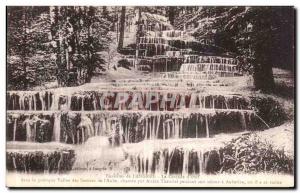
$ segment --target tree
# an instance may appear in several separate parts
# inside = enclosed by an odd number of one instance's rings
[[[50,27],[49,16],[47,7],[7,7],[7,26],[8,30],[7,39],[7,65],[8,85],[8,89],[26,90],[33,86],[41,85],[43,82],[53,80],[54,76],[53,72],[55,71],[54,60],[50,52],[49,39]]]
[[[30,74],[28,59],[31,53],[31,45],[29,41],[28,31],[29,23],[32,19],[28,12],[28,7],[22,7],[24,8],[16,7],[8,7],[7,13],[8,15],[7,20],[8,18],[8,29],[13,33],[8,33],[8,55],[7,59],[8,67],[8,77],[11,83],[16,82],[20,85],[18,89],[27,89],[29,85],[33,80],[31,79],[33,78]]]
[[[293,58],[293,52],[289,55],[285,54],[287,50],[282,46],[282,42],[287,40],[289,43],[288,50],[292,51],[293,49],[293,16],[293,9],[290,7],[252,7],[248,8],[240,9],[240,13],[236,14],[236,20],[232,25],[230,21],[226,29],[240,28],[241,25],[244,30],[239,29],[236,38],[236,42],[240,51],[249,50],[246,56],[251,64],[253,65],[253,70],[254,84],[256,88],[266,92],[272,91],[275,85],[272,70],[272,66],[284,66],[287,64],[278,64],[278,61],[285,62],[291,62],[288,66],[293,64],[290,59]],[[285,58],[282,60],[279,58]],[[287,33],[284,31],[287,30]]]
[[[287,66],[293,66],[293,59],[294,50],[293,37],[294,11],[292,7],[205,7],[202,11],[202,18],[213,18],[214,20],[211,30],[215,30],[217,39],[216,44],[228,50],[236,53],[241,56],[240,59],[246,64],[251,63],[253,70],[254,84],[256,88],[266,92],[273,90],[275,84],[272,71],[272,66],[279,66],[287,68],[286,63],[282,64],[279,63],[285,61],[291,63]]]
[[[104,60],[99,53],[107,48],[111,40],[108,34],[112,23],[105,18],[110,16],[102,13],[100,7],[76,7],[72,6],[52,7],[7,7],[7,27],[8,31],[7,36],[7,61],[8,89],[27,90],[33,86],[40,85],[48,81],[57,80],[59,86],[73,86],[87,82],[90,82],[96,68],[103,68]]]
[[[168,17],[171,25],[174,25],[174,22],[176,14],[176,7],[174,6],[169,6],[168,9]]]
[[[66,41],[65,40],[66,32],[64,29],[64,22],[66,18],[64,16],[64,7],[52,7],[50,8],[51,22],[51,37],[52,41],[53,51],[55,53],[56,57],[57,72],[56,74],[59,87],[60,86],[66,86],[67,84],[67,79],[68,75],[67,74],[66,65],[63,60],[64,54],[65,49],[64,49]]]
[[[55,10],[61,10],[59,11],[54,11],[54,16],[55,14],[53,25],[54,31],[56,35],[57,47],[56,51],[57,57],[57,65],[60,66],[58,72],[61,76],[58,76],[58,80],[61,77],[60,86],[69,86],[76,85],[91,81],[95,68],[100,67],[105,61],[100,57],[99,53],[104,49],[106,49],[110,40],[108,36],[106,36],[110,28],[110,23],[105,19],[103,14],[98,14],[99,8],[90,6],[88,7],[55,7]],[[76,80],[71,80],[71,77],[80,77]]]
[[[90,82],[95,70],[96,67],[101,68],[101,64],[104,64],[105,61],[101,58],[100,52],[108,48],[109,44],[111,40],[109,35],[108,34],[110,27],[110,22],[103,18],[100,14],[96,16],[96,11],[95,7],[91,7],[86,8],[86,16],[84,21],[85,27],[87,31],[86,41],[83,41],[83,46],[85,49],[87,56],[87,75],[85,81],[86,82]]]

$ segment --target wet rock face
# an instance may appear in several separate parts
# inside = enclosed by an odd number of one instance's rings
[[[205,169],[206,173],[211,174],[213,174],[219,171],[221,166],[220,153],[218,151],[214,150],[209,152],[208,151],[207,155],[208,153],[205,165]]]
[[[8,171],[13,171],[29,173],[63,173],[67,172],[71,170],[75,159],[75,155],[74,150],[69,150],[65,151],[61,151],[45,152],[40,151],[24,152],[6,152],[6,167]]]
[[[10,110],[50,110],[52,104],[54,99],[53,97],[53,93],[49,91],[33,92],[28,92],[16,91],[9,94],[8,92],[6,99],[7,109]]]
[[[50,115],[23,115],[17,116],[13,115],[8,117],[7,126],[7,141],[21,141],[38,142],[42,143],[43,142],[48,142],[52,141],[54,117]]]

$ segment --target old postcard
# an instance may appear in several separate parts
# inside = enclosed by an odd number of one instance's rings
[[[6,11],[7,27],[7,46],[6,74],[7,80],[6,103],[6,186],[11,187],[236,187],[294,187],[295,157],[294,149],[295,59],[295,11],[293,7],[241,6],[54,6],[8,6]]]

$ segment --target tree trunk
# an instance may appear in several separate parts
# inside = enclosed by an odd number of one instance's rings
[[[134,66],[136,70],[137,68],[138,63],[139,51],[139,42],[141,31],[141,25],[140,27],[141,21],[141,9],[139,6],[138,11],[138,18],[137,25],[136,40],[136,53],[135,58],[135,62]]]
[[[170,6],[169,8],[168,17],[171,25],[174,25],[175,15],[175,7],[174,6]]]
[[[122,6],[121,16],[120,23],[120,31],[119,38],[118,49],[122,49],[123,47],[124,36],[125,26],[125,21],[126,7],[124,6]]]
[[[55,53],[56,55],[56,61],[57,71],[56,75],[59,87],[60,86],[65,86],[65,80],[66,76],[65,72],[65,68],[63,64],[62,57],[63,43],[61,40],[62,38],[60,33],[62,29],[61,22],[62,22],[60,18],[59,20],[60,11],[61,7],[55,7],[54,12],[54,23],[52,24],[53,36],[56,43]]]
[[[264,92],[268,92],[273,91],[275,85],[274,80],[272,69],[272,65],[267,63],[255,64],[254,67],[254,72],[253,76],[254,80],[254,85],[257,90],[260,90]]]
[[[254,46],[254,58],[255,58],[253,66],[254,68],[254,72],[253,76],[254,80],[254,85],[257,90],[261,90],[263,92],[271,92],[273,91],[275,86],[273,74],[272,69],[274,61],[273,59],[274,57],[273,55],[274,49],[272,49],[275,41],[271,34],[273,34],[268,30],[266,30],[264,34],[261,34],[259,38],[257,40],[257,45]]]
[[[22,43],[23,48],[21,60],[22,60],[24,75],[23,84],[24,90],[27,90],[28,88],[27,69],[26,54],[25,49],[27,41],[27,34],[26,30],[27,26],[27,11],[25,6],[23,9],[23,15],[25,23],[23,29],[24,30],[23,33],[24,33],[23,44]]]
[[[88,53],[87,59],[88,57],[87,68],[87,73],[86,77],[85,82],[91,82],[92,75],[93,73],[93,69],[92,56],[90,48],[88,48],[88,52],[87,55]],[[90,38],[91,40],[90,27],[89,25],[88,30],[88,41],[89,43],[88,42],[89,46],[91,43]]]

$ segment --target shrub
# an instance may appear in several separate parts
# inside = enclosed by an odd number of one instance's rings
[[[274,149],[272,145],[266,142],[261,141],[257,135],[253,134],[247,134],[235,139],[228,143],[225,147],[220,150],[221,156],[221,166],[220,173],[247,173],[268,172],[286,174],[292,174],[294,166],[293,159],[288,157],[283,150]]]

